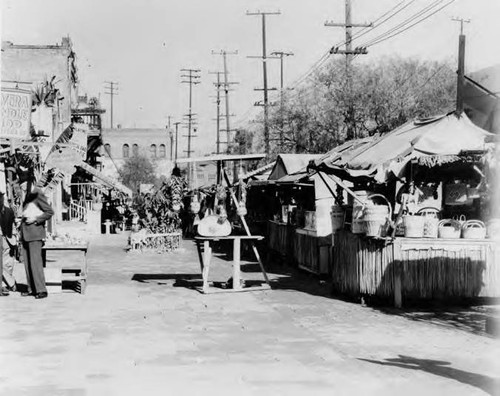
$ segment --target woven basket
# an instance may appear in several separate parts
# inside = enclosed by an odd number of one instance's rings
[[[439,216],[438,218],[439,213],[439,209],[432,207],[426,207],[419,210],[417,214],[424,217],[423,238],[437,238],[438,236]]]
[[[455,239],[460,238],[461,234],[461,224],[457,220],[449,219],[441,220],[438,225],[438,238]]]
[[[470,220],[465,222],[462,226],[462,238],[467,239],[484,239],[486,236],[486,229],[485,225],[482,221],[476,220]]]
[[[368,196],[369,201],[374,199],[372,198],[382,198],[388,206],[382,205],[372,205],[370,204],[365,207],[363,212],[363,216],[365,228],[365,232],[367,236],[377,237],[381,237],[385,236],[388,222],[392,216],[392,209],[390,204],[386,197],[380,194],[373,194]]]
[[[424,227],[425,219],[423,216],[413,215],[406,215],[403,217],[403,221],[405,232],[404,236],[410,238],[420,238],[424,236]]]

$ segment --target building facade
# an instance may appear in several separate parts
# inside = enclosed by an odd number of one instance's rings
[[[2,87],[13,88],[21,88],[33,91],[37,90],[44,84],[51,82],[57,90],[57,96],[51,108],[54,136],[55,140],[71,123],[71,109],[76,105],[78,96],[78,82],[76,62],[76,56],[73,50],[71,41],[69,37],[63,37],[61,44],[47,45],[20,45],[7,41],[3,41],[1,58],[2,72]]]
[[[102,134],[103,147],[102,154],[102,172],[107,175],[114,177],[118,177],[118,169],[120,169],[128,158],[139,155],[146,157],[152,162],[155,167],[157,177],[165,176],[170,177],[173,167],[172,149],[170,133],[167,129],[129,128],[118,128],[114,129],[103,129]]]

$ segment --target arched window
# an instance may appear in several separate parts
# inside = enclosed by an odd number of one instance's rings
[[[156,158],[157,156],[157,148],[156,144],[151,144],[150,149],[150,153],[152,158]]]
[[[128,144],[124,144],[122,150],[123,158],[128,158],[129,156],[129,146]]]
[[[132,155],[134,156],[138,156],[139,152],[139,146],[137,144],[133,144],[132,149]]]
[[[110,157],[111,157],[111,148],[110,144],[105,144],[104,147],[105,151],[104,149],[105,156],[106,155]]]
[[[159,147],[159,157],[161,158],[165,158],[166,156],[166,149],[164,144],[161,144]]]

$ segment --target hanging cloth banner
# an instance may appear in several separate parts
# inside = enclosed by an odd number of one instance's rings
[[[32,104],[32,95],[30,91],[16,89],[2,88],[1,91],[2,102],[1,100],[2,120],[0,134],[0,138],[11,139],[23,139],[29,137],[30,133],[31,112]]]

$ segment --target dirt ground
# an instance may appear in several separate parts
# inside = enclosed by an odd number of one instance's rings
[[[201,279],[198,259],[193,241],[185,240],[176,252],[163,254],[128,252],[124,250],[127,234],[92,237],[89,254],[89,283],[85,296],[69,291],[40,300],[14,293],[0,300],[0,396],[27,395],[302,395],[500,395],[500,341],[484,332],[484,317],[498,314],[498,306],[399,310],[368,307],[329,297],[329,283],[303,273],[291,272],[285,267],[271,266],[270,276],[276,283],[274,290],[204,295],[190,287]],[[220,254],[212,263],[211,280],[226,281],[232,270],[228,260]],[[255,264],[247,263],[243,268],[246,280],[262,280]],[[76,256],[51,253],[49,260],[77,260]],[[18,280],[23,282],[23,268],[19,265],[16,269]]]

